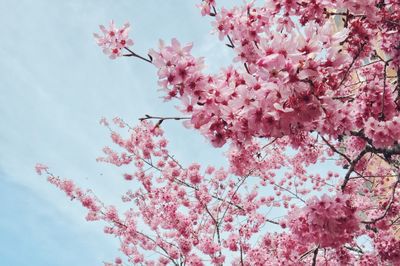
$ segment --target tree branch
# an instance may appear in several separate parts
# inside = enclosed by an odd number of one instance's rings
[[[319,245],[314,251],[313,259],[312,262],[312,266],[315,266],[317,261],[318,252],[319,250]]]
[[[341,189],[343,193],[344,191],[346,186],[350,178],[351,173],[353,172],[356,165],[362,158],[365,154],[369,152],[370,151],[366,148],[362,151],[361,151],[359,155],[352,161],[351,161],[349,170],[348,171],[345,176],[343,183],[341,186]]]
[[[125,54],[122,56],[127,56],[127,57],[131,56],[135,57],[152,64],[152,62],[153,58],[149,55],[148,54],[149,59],[143,57],[137,54],[131,50],[127,47],[125,47],[123,48],[129,52],[129,54]]]
[[[360,55],[363,49],[366,44],[367,43],[362,43],[360,47],[360,48],[355,56],[352,61],[345,73],[343,78],[337,88],[337,89],[341,87],[346,80],[349,74],[352,67]]]

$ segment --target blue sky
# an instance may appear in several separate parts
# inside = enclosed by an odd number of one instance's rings
[[[159,38],[167,40],[176,37],[183,43],[191,41],[195,43],[194,54],[199,56],[210,55],[207,59],[209,70],[214,71],[224,64],[228,64],[231,52],[214,36],[210,35],[210,20],[201,16],[195,5],[198,1],[171,0],[167,1],[97,0],[36,0],[0,1],[0,93],[0,197],[3,207],[0,223],[0,265],[101,265],[101,261],[112,260],[118,253],[118,242],[103,233],[101,224],[87,223],[84,219],[85,211],[75,202],[71,202],[59,191],[47,183],[44,177],[37,176],[33,169],[37,161],[50,166],[52,171],[60,176],[72,178],[82,187],[91,188],[107,203],[118,204],[120,194],[130,187],[120,178],[118,169],[94,161],[100,155],[102,147],[110,143],[107,131],[98,124],[99,118],[119,116],[132,124],[145,114],[160,115],[173,115],[178,113],[172,104],[164,104],[157,89],[156,69],[148,64],[128,57],[113,61],[104,56],[93,40],[92,33],[98,30],[98,24],[104,24],[113,18],[119,26],[127,20],[132,24],[132,36],[135,42],[134,50],[144,55],[149,48],[156,47]],[[179,122],[163,123],[177,157],[185,162],[196,161],[223,165],[222,150],[215,151],[198,133],[185,129]]]

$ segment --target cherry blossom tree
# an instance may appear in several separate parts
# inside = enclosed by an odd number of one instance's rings
[[[118,118],[101,120],[101,124],[109,129],[115,148],[104,147],[104,155],[98,161],[121,166],[130,166],[131,171],[122,176],[132,182],[129,191],[121,197],[130,209],[123,213],[114,206],[107,205],[93,194],[78,187],[73,181],[55,176],[45,165],[37,164],[36,171],[47,175],[49,182],[65,192],[67,196],[80,202],[88,211],[87,220],[106,222],[104,232],[120,239],[120,250],[125,256],[105,265],[400,265],[400,239],[398,234],[400,222],[400,68],[400,3],[395,0],[330,1],[320,0],[249,1],[229,9],[218,6],[215,0],[204,0],[199,5],[202,16],[212,16],[214,33],[228,46],[220,49],[233,49],[235,56],[231,65],[215,73],[205,73],[205,59],[191,55],[192,44],[182,44],[176,39],[166,42],[162,41],[146,55],[136,53],[129,35],[130,26],[127,22],[119,29],[112,21],[109,26],[100,26],[101,34],[95,34],[96,42],[110,58],[132,57],[154,65],[158,72],[158,82],[165,100],[178,102],[180,115],[172,117],[145,115],[135,127]],[[170,150],[161,126],[168,121],[183,120],[184,125],[200,132],[215,148],[228,146],[227,158],[230,167],[206,166],[195,163],[183,166]],[[325,174],[317,173],[312,166],[324,164],[328,160],[335,161],[337,167]],[[282,217],[271,216],[271,209],[280,210]],[[361,246],[359,238],[368,239],[368,244]]]

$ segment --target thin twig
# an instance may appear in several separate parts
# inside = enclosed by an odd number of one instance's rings
[[[345,82],[352,67],[360,55],[363,49],[366,44],[367,43],[362,43],[360,47],[360,48],[355,56],[352,61],[350,65],[346,71],[344,76],[342,80],[338,86],[337,88],[340,88],[343,83]]]
[[[165,117],[155,116],[147,115],[146,113],[145,117],[141,118],[138,119],[141,121],[152,119],[167,120],[187,120],[192,118],[190,117]]]
[[[241,241],[240,241],[239,245],[240,251],[240,260],[241,266],[244,266],[243,255],[243,253]]]
[[[360,154],[352,161],[351,161],[349,170],[348,171],[345,176],[343,183],[341,186],[342,193],[344,191],[347,184],[350,178],[351,173],[354,171],[356,165],[362,158],[365,154],[369,152],[369,149],[367,149],[368,147],[361,151]]]
[[[346,246],[345,244],[344,248],[345,248],[352,251],[356,252],[360,254],[363,254],[364,253],[363,250],[362,250],[359,248],[352,247],[350,246]]]
[[[360,223],[367,224],[373,224],[385,218],[394,202],[396,190],[397,187],[400,182],[400,175],[399,175],[396,182],[394,183],[393,187],[389,204],[387,204],[387,205],[384,212],[380,217],[373,219],[369,221],[363,221]]]
[[[295,193],[294,193],[288,189],[276,184],[273,184],[276,186],[283,190],[284,190],[295,197],[296,198],[304,203],[306,203],[306,201],[301,198]]]
[[[233,43],[233,42],[230,36],[228,35],[227,34],[228,41],[229,39],[229,44],[227,44],[225,45],[233,49],[235,46]]]
[[[143,57],[137,54],[131,50],[127,47],[125,47],[123,48],[129,52],[129,54],[124,54],[124,56],[129,56],[127,57],[132,56],[138,58],[145,61],[149,63],[152,63],[153,58],[149,55],[148,54],[149,59]]]
[[[384,71],[383,86],[382,101],[381,106],[382,104],[381,112],[379,117],[382,121],[383,120],[385,119],[384,110],[385,105],[384,102],[386,90],[386,86],[387,72],[387,68],[390,61],[391,60],[387,61],[386,60],[384,67]]]
[[[320,135],[323,141],[328,145],[330,149],[334,151],[336,153],[340,155],[346,159],[349,163],[351,163],[351,159],[346,155],[338,150],[331,144],[321,135]]]

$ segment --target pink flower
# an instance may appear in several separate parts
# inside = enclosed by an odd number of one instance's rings
[[[338,247],[352,240],[359,228],[359,220],[356,214],[356,208],[351,205],[349,197],[342,195],[331,197],[324,194],[321,199],[314,197],[307,201],[307,206],[300,209],[293,210],[289,215],[289,226],[299,241],[303,241],[306,243],[313,243],[321,246],[322,247]]]
[[[121,258],[117,257],[115,260],[115,263],[118,265],[122,264],[122,262]]]
[[[35,167],[35,170],[37,174],[41,175],[43,171],[44,172],[48,170],[48,167],[45,165],[38,163],[37,163]]]
[[[375,246],[379,255],[383,261],[387,261],[393,263],[393,265],[399,265],[400,263],[400,240],[394,236],[394,233],[383,230],[377,235],[377,236],[375,240]]]
[[[129,38],[128,34],[130,29],[130,24],[126,23],[120,28],[115,27],[114,21],[111,21],[108,29],[102,25],[99,26],[102,33],[102,36],[94,32],[94,37],[98,45],[102,48],[104,53],[108,55],[112,60],[122,55],[122,49],[133,45],[133,41]]]
[[[215,8],[215,0],[203,0],[201,4],[197,6],[201,9],[201,12],[202,16],[210,15],[211,11],[211,9],[214,5]]]

